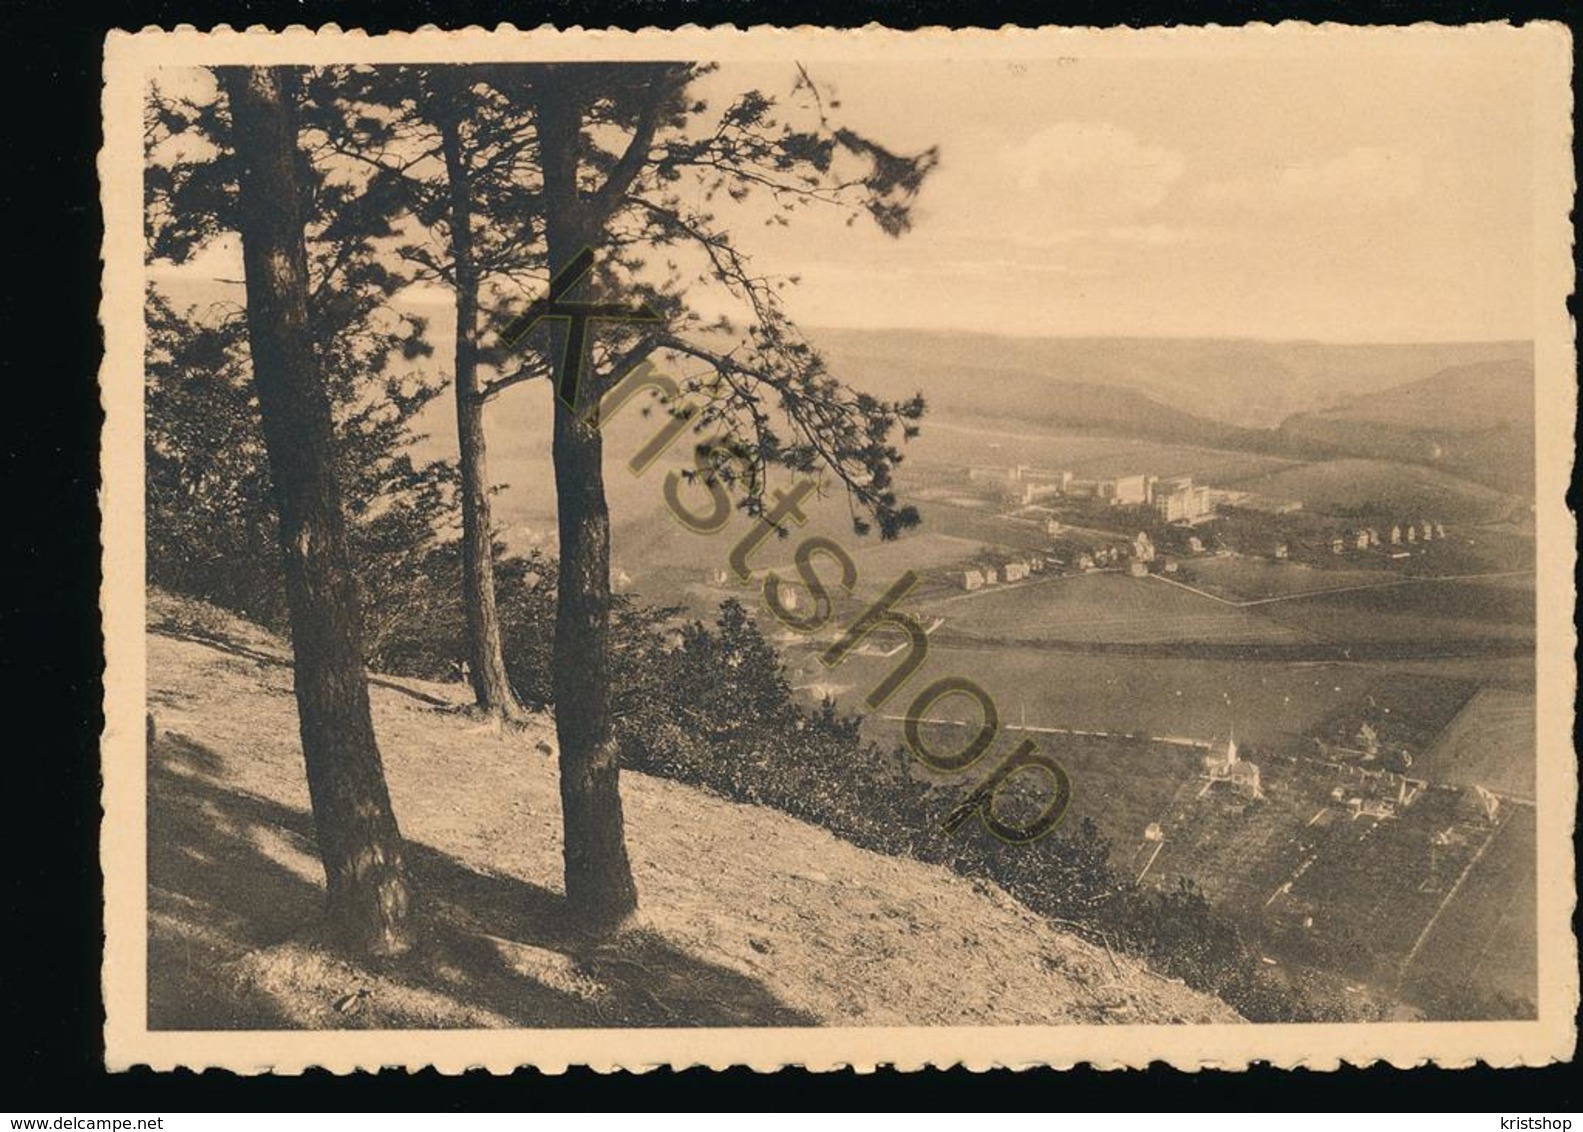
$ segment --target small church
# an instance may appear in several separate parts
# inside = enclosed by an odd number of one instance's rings
[[[1263,799],[1259,766],[1241,759],[1234,737],[1229,738],[1224,750],[1219,752],[1212,750],[1204,756],[1203,765],[1205,772],[1211,783],[1227,782],[1240,794],[1249,799]]]

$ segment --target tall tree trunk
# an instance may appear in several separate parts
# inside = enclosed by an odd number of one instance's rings
[[[473,251],[470,223],[472,211],[469,172],[460,139],[462,82],[448,92],[450,105],[438,116],[449,189],[449,212],[456,304],[455,387],[463,525],[462,544],[463,603],[469,651],[469,677],[477,705],[485,710],[514,719],[522,714],[505,669],[496,600],[486,442],[478,374],[478,277]]]
[[[596,930],[614,927],[637,908],[637,894],[625,845],[617,750],[612,728],[609,675],[610,571],[610,524],[603,477],[601,435],[575,412],[554,401],[553,446],[559,537],[559,589],[552,678],[560,756],[560,787],[563,811],[565,884],[569,905],[581,924]],[[582,209],[576,190],[577,149],[581,122],[581,109],[551,77],[538,98],[537,115],[546,208],[548,262],[552,276],[594,239],[593,225]],[[582,409],[600,394],[590,379],[579,382]],[[564,353],[555,351],[554,388],[562,388]]]
[[[239,222],[244,252],[247,315],[253,374],[276,499],[293,645],[294,681],[311,803],[327,884],[327,914],[333,932],[349,945],[381,955],[408,947],[408,898],[401,836],[392,810],[372,723],[360,638],[360,613],[348,556],[336,469],[331,407],[307,322],[307,269],[290,71],[278,68],[226,68],[221,71],[232,114],[234,147],[239,159]]]

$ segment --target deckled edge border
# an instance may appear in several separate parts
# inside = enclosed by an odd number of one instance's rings
[[[115,797],[142,774],[129,775],[103,757],[101,863],[105,884],[105,954],[101,977],[106,1009],[106,1065],[114,1072],[144,1066],[158,1071],[219,1069],[244,1076],[271,1074],[294,1076],[316,1068],[340,1075],[399,1068],[455,1075],[477,1068],[501,1075],[526,1066],[554,1076],[581,1065],[602,1073],[744,1067],[764,1074],[792,1066],[816,1072],[967,1068],[971,1072],[1088,1066],[1101,1070],[1144,1068],[1161,1062],[1181,1071],[1239,1071],[1254,1065],[1325,1071],[1384,1063],[1403,1069],[1432,1065],[1444,1068],[1539,1066],[1575,1056],[1578,992],[1577,945],[1569,924],[1577,900],[1571,838],[1540,826],[1541,863],[1548,841],[1564,841],[1565,870],[1541,879],[1541,886],[1564,887],[1571,899],[1564,910],[1568,938],[1564,957],[1541,954],[1540,1021],[1521,1023],[1314,1024],[1225,1026],[932,1028],[771,1030],[767,1029],[691,1030],[151,1032],[146,1029],[146,1006],[125,1000],[126,967],[143,973],[133,980],[140,997],[146,981],[146,903],[127,892],[146,891],[143,829],[120,829],[146,797]],[[795,36],[821,44],[950,37],[953,45],[977,46],[1093,36],[1186,42],[1259,33],[1353,35],[1387,32],[1464,35],[1479,30],[1536,37],[1526,44],[1549,70],[1542,78],[1560,89],[1549,92],[1536,88],[1542,115],[1564,99],[1570,113],[1553,134],[1540,116],[1536,151],[1553,146],[1555,153],[1537,155],[1536,182],[1536,211],[1549,210],[1551,217],[1536,216],[1536,303],[1542,312],[1535,333],[1536,374],[1575,375],[1574,329],[1564,303],[1571,290],[1573,231],[1568,214],[1576,191],[1571,162],[1570,31],[1565,25],[1540,20],[1519,28],[1507,23],[1449,26],[1429,22],[1383,27],[1286,21],[1159,28],[1092,28],[1004,26],[998,29],[953,29],[936,26],[901,32],[874,22],[856,29],[688,24],[675,29],[516,28],[512,23],[445,30],[433,24],[375,35],[330,24],[315,29],[293,24],[277,32],[257,24],[239,31],[224,23],[202,32],[191,25],[110,32],[105,47],[103,109],[106,131],[98,162],[105,223],[101,312],[106,351],[100,374],[103,458],[100,498],[104,576],[100,607],[106,647],[104,757],[115,747],[134,746],[140,769],[145,757],[138,721],[145,689],[141,605],[116,592],[134,582],[141,597],[143,572],[141,489],[130,507],[122,504],[116,481],[128,479],[125,463],[130,456],[142,486],[140,414],[129,418],[127,400],[141,405],[141,387],[118,396],[114,390],[115,370],[126,365],[140,370],[143,344],[142,301],[141,193],[117,198],[105,189],[114,174],[141,167],[140,146],[110,133],[112,95],[141,95],[118,89],[112,72],[117,63],[131,70],[137,48],[147,42],[256,47],[281,45],[282,62],[298,47],[336,44],[428,46],[481,39],[490,44],[595,42],[626,48],[703,38],[730,45]],[[1568,549],[1540,563],[1541,581],[1564,575],[1570,593],[1576,545],[1575,517],[1566,506],[1577,404],[1577,384],[1566,379],[1566,412],[1539,415],[1538,495],[1540,530],[1547,519],[1565,528],[1541,541]],[[1226,1031],[1255,1034],[1296,1030],[1316,1040],[1326,1031],[1345,1030],[1365,1037],[1360,1051],[1292,1055],[1168,1052],[1160,1047],[1183,1043],[1210,1046]],[[913,1053],[873,1056],[861,1048],[877,1042],[1019,1046],[1059,1037],[1061,1031],[1079,1032],[1084,1045],[1091,1040],[1151,1043],[1138,1056],[1042,1055],[1035,1050],[972,1055]],[[1401,1030],[1424,1035],[1449,1028],[1464,1034],[1513,1028],[1533,1032],[1538,1043],[1492,1058],[1466,1049],[1435,1053],[1433,1040],[1414,1041],[1406,1054],[1382,1048]],[[1565,690],[1568,700],[1561,708],[1570,721],[1575,705],[1574,626],[1541,619],[1537,655],[1562,664],[1568,679],[1539,684],[1541,747],[1544,742],[1544,701]],[[786,1056],[767,1060],[732,1052],[722,1058],[700,1051],[656,1058],[637,1048],[634,1056],[596,1052],[600,1046],[695,1046],[700,1043],[775,1044],[786,1037]],[[212,1055],[225,1045],[304,1046],[304,1053],[222,1059]],[[1560,775],[1570,797],[1553,805],[1570,824],[1578,789],[1574,751],[1571,776]],[[500,1052],[482,1056],[434,1052],[434,1047],[465,1043],[495,1046]],[[418,1060],[392,1059],[372,1048],[379,1044],[428,1048]],[[1565,958],[1567,968],[1552,988],[1547,988],[1543,959]],[[1567,1014],[1558,1026],[1544,1014],[1546,989]],[[130,934],[115,924],[130,912],[137,921]],[[117,311],[131,302],[134,328]],[[1546,378],[1538,377],[1540,394],[1552,394]],[[1566,457],[1545,456],[1559,442]],[[130,1028],[126,1015],[136,1012],[140,1025]],[[820,1054],[795,1047],[832,1046]],[[574,1045],[589,1049],[591,1056],[575,1056]],[[1164,1034],[1166,1042],[1151,1044],[1152,1033]],[[131,947],[112,946],[131,934]],[[135,698],[136,714],[124,710]],[[1557,254],[1543,254],[1552,241]]]

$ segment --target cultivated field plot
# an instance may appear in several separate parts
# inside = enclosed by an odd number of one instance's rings
[[[1238,609],[1157,580],[1114,574],[1090,574],[1047,578],[1015,587],[979,591],[932,605],[929,612],[945,615],[952,630],[990,639],[1030,641],[1069,641],[1122,643],[1194,642],[1199,643],[1292,643],[1310,639],[1297,630],[1271,622],[1250,611]]]
[[[1489,988],[1517,999],[1537,1000],[1536,823],[1532,807],[1507,805],[1499,831],[1443,911],[1406,973],[1410,994],[1413,986],[1435,981]]]
[[[1340,643],[1405,643],[1420,647],[1426,642],[1457,642],[1459,647],[1486,642],[1495,649],[1532,640],[1535,629],[1533,590],[1471,581],[1425,581],[1384,588],[1361,589],[1313,596],[1257,607],[1263,616],[1311,634],[1316,639]]]
[[[885,711],[899,715],[925,682],[947,675],[968,675],[995,697],[1004,719],[1018,720],[1024,712],[1030,725],[1209,741],[1235,734],[1239,742],[1284,747],[1311,733],[1312,727],[1340,706],[1359,700],[1389,667],[1375,664],[1312,663],[1278,664],[1253,661],[1209,661],[1078,654],[1032,648],[975,648],[933,644],[926,665]],[[802,651],[792,666],[809,668],[809,675],[851,687],[840,699],[845,710],[863,710],[860,697],[894,668],[900,659],[856,656],[830,671]],[[876,740],[899,735],[898,728],[872,716],[867,724]]]
[[[1070,778],[1073,794],[1061,828],[1073,831],[1084,818],[1092,819],[1112,845],[1113,857],[1121,867],[1130,861],[1149,823],[1166,821],[1179,787],[1198,777],[1203,751],[1174,745],[1116,738],[1025,732],[1005,727],[998,742],[975,767],[963,773],[964,779],[986,774],[1024,738],[1033,739],[1041,752],[1058,760]],[[960,751],[972,735],[962,727],[948,724],[923,724],[919,732],[930,750],[946,754]],[[958,713],[952,700],[941,701],[939,717],[954,718]]]
[[[1149,863],[1146,882],[1169,887],[1179,876],[1193,881],[1215,905],[1259,928],[1302,931],[1304,952],[1327,954],[1356,976],[1390,981],[1492,832],[1488,823],[1468,816],[1459,790],[1429,790],[1397,817],[1356,817],[1333,801],[1329,791],[1344,780],[1341,772],[1313,761],[1260,756],[1263,799],[1247,800],[1220,783],[1205,791],[1202,783],[1187,782],[1177,790],[1157,855],[1140,847],[1135,860]],[[1465,948],[1482,924],[1461,923],[1445,929],[1449,947]],[[1446,830],[1451,835],[1437,846],[1431,842]]]
[[[1041,749],[1059,760],[1071,779],[1072,799],[1066,827],[1073,828],[1084,818],[1092,819],[1111,842],[1113,857],[1119,864],[1130,860],[1150,823],[1165,821],[1180,787],[1198,778],[1203,751],[1173,745],[1050,735],[1033,735]]]
[[[1530,801],[1534,800],[1537,757],[1535,699],[1531,693],[1516,690],[1487,687],[1480,690],[1442,732],[1437,742],[1415,761],[1413,773],[1434,781],[1464,786],[1481,785],[1495,793]]]
[[[1444,540],[1432,542],[1427,547],[1421,544],[1411,559],[1405,561],[1405,573],[1424,576],[1459,577],[1483,574],[1504,574],[1533,571],[1536,559],[1533,534],[1507,530],[1504,524],[1491,530],[1481,527],[1453,527]],[[1482,579],[1489,584],[1499,584],[1505,579]],[[1520,576],[1517,584],[1525,584]],[[1526,584],[1533,584],[1530,577]]]
[[[1377,585],[1392,581],[1392,576],[1378,570],[1327,569],[1290,561],[1277,561],[1228,555],[1222,557],[1195,559],[1184,564],[1188,583],[1195,587],[1236,602],[1256,601],[1351,587]]]
[[[919,502],[923,532],[948,536],[955,539],[972,541],[994,547],[1032,552],[1047,552],[1050,541],[1042,527],[1033,523],[1012,521],[981,507],[971,507],[935,500]]]
[[[1229,485],[1275,498],[1301,500],[1307,512],[1334,514],[1360,508],[1411,519],[1425,519],[1447,524],[1490,521],[1506,515],[1514,506],[1510,496],[1446,473],[1419,465],[1364,459],[1340,459],[1303,465],[1251,477]]]
[[[1316,726],[1314,734],[1327,742],[1358,749],[1362,724],[1373,728],[1383,748],[1403,747],[1413,755],[1412,777],[1438,782],[1442,781],[1426,774],[1417,761],[1419,754],[1433,746],[1439,736],[1478,691],[1477,685],[1468,681],[1391,673],[1374,682],[1359,700],[1342,706]]]
[[[1151,884],[1168,887],[1180,876],[1193,881],[1213,903],[1244,919],[1260,921],[1272,898],[1319,843],[1334,835],[1336,828],[1310,826],[1311,818],[1325,807],[1325,788],[1310,779],[1301,763],[1291,762],[1284,768],[1268,757],[1256,759],[1261,770],[1263,799],[1245,799],[1225,784],[1211,785],[1202,777],[1181,786],[1162,824],[1164,838],[1145,878]]]
[[[859,538],[849,533],[844,537],[833,536],[853,559],[858,571],[857,592],[877,594],[884,591],[909,569],[922,576],[943,575],[975,558],[985,548],[980,541],[948,535],[930,528],[926,514],[924,529],[885,543],[875,536]],[[767,542],[752,563],[758,568],[777,571],[790,584],[798,578],[791,554],[804,533],[797,530],[789,540]],[[817,569],[831,591],[835,593],[839,566],[826,558],[819,558]]]
[[[1313,916],[1313,933],[1360,976],[1392,977],[1438,909],[1451,893],[1456,880],[1493,831],[1481,820],[1469,820],[1462,808],[1461,791],[1430,788],[1397,817],[1378,820],[1341,818],[1337,828],[1362,827],[1352,845],[1329,843],[1293,886],[1288,897]],[[1432,844],[1437,835],[1450,831],[1446,844]]]

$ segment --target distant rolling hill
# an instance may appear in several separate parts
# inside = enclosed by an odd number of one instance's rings
[[[926,363],[880,355],[834,371],[854,387],[883,397],[902,398],[922,391],[930,407],[930,417],[949,422],[967,418],[1039,426],[1054,431],[1087,431],[1119,436],[1143,437],[1211,448],[1240,447],[1256,443],[1255,431],[1181,410],[1140,391],[1118,385],[1068,380],[1036,371],[991,363]]]
[[[1337,407],[1311,414],[1313,418],[1339,422],[1358,421],[1415,429],[1431,428],[1440,432],[1475,433],[1499,426],[1514,427],[1532,422],[1534,411],[1534,369],[1530,359],[1514,359],[1450,367],[1418,381],[1352,399]]]
[[[897,399],[922,391],[932,407],[923,424],[972,425],[982,429],[1129,438],[1174,445],[1322,461],[1350,458],[1423,464],[1504,492],[1532,492],[1534,394],[1531,344],[1523,342],[1360,345],[1227,339],[1027,338],[955,331],[807,329],[807,337],[826,355],[833,373],[859,390]],[[554,512],[548,445],[549,398],[543,389],[527,385],[498,399],[489,413],[492,476],[513,486],[502,496],[497,516],[518,545],[553,532]],[[606,481],[617,520],[654,512],[657,475],[638,479],[618,472],[613,462]],[[421,456],[454,457],[454,419],[448,396],[423,414]],[[161,280],[177,305],[240,304],[240,287],[215,281]],[[439,373],[449,369],[449,308],[426,308],[436,354],[426,365]],[[654,424],[635,417],[616,422],[608,444],[613,452],[641,445]]]
[[[1302,500],[1308,510],[1324,514],[1338,514],[1360,506],[1405,517],[1421,517],[1462,524],[1492,522],[1509,516],[1513,507],[1508,495],[1455,473],[1399,460],[1382,460],[1347,456],[1305,463],[1248,478],[1229,485],[1275,498]]]
[[[984,385],[966,379],[984,368],[1030,376],[1045,382],[1130,390],[1182,413],[1241,428],[1274,428],[1291,415],[1336,407],[1361,396],[1423,380],[1450,368],[1488,362],[1532,361],[1529,342],[1394,344],[1340,344],[1229,339],[1023,338],[949,331],[819,329],[810,329],[807,336],[825,352],[835,372],[860,385],[914,374],[912,389],[921,388],[942,407],[957,407],[959,395],[965,395],[978,415],[1017,418],[1041,409],[1036,389],[1015,381]]]
[[[1452,366],[1431,376],[1381,392],[1357,397],[1331,409],[1294,415],[1281,425],[1281,434],[1297,446],[1315,445],[1339,454],[1420,463],[1450,471],[1466,479],[1517,494],[1533,492],[1534,438],[1534,368],[1527,358]]]
[[[1343,345],[1226,340],[1024,339],[946,332],[823,330],[808,333],[843,379],[878,396],[901,397],[922,390],[938,420],[970,418],[1312,459],[1354,457],[1429,465],[1503,491],[1525,494],[1532,491],[1533,356],[1530,343]]]

